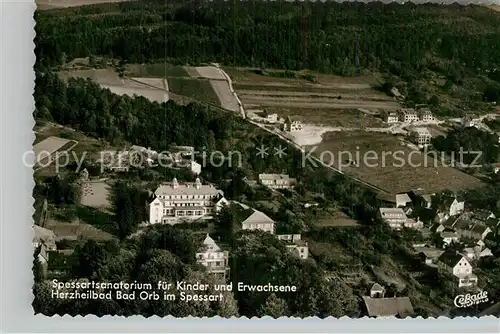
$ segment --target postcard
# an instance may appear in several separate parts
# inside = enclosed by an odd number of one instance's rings
[[[92,315],[201,317],[332,317],[339,318],[500,316],[500,6],[488,5],[335,2],[179,1],[37,0],[35,49],[34,134],[33,148],[23,156],[23,163],[33,170],[33,313],[49,316]]]

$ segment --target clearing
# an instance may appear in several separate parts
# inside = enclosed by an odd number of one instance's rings
[[[358,131],[360,132],[328,132],[323,137],[323,141],[315,150],[313,154],[319,157],[323,154],[322,161],[340,169],[347,174],[353,176],[393,194],[407,192],[411,190],[421,190],[430,193],[439,192],[446,189],[454,191],[480,187],[484,184],[477,178],[451,167],[444,167],[439,156],[439,161],[435,161],[432,156],[425,156],[422,152],[413,150],[407,147],[400,139],[393,135],[381,133]],[[346,166],[349,160],[358,165]]]
[[[79,143],[72,140],[51,136],[40,141],[33,146],[33,151],[35,155],[35,163],[34,167],[37,169],[46,167],[52,163],[57,154],[70,151],[74,147]]]
[[[98,209],[101,209],[105,211],[109,209],[111,205],[110,198],[110,186],[103,180],[98,180],[94,181],[87,181],[82,183],[81,190],[81,203],[82,205]]]
[[[213,88],[208,80],[189,79],[183,78],[176,78],[170,77],[166,79],[168,80],[169,91],[174,93],[178,95],[182,95],[196,100],[210,103],[219,106],[220,104],[219,99]]]

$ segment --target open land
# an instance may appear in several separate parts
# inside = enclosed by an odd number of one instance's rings
[[[35,155],[35,169],[41,168],[46,166],[50,163],[54,161],[54,159],[58,153],[67,152],[69,151],[79,143],[72,140],[51,136],[40,141],[33,146],[33,151]]]
[[[109,209],[110,205],[110,186],[106,182],[102,180],[96,181],[87,181],[82,183],[81,194],[81,203],[82,205],[100,209]]]
[[[332,132],[324,135],[324,141],[314,150],[314,155],[318,156],[323,152],[332,152],[323,155],[322,161],[340,169],[347,174],[360,179],[393,194],[406,192],[412,190],[420,190],[432,193],[447,189],[453,191],[479,187],[483,184],[479,179],[451,167],[445,167],[440,162],[435,163],[432,156],[426,157],[420,152],[415,153],[409,148],[403,145],[397,137],[388,134],[367,132]],[[352,160],[359,165],[344,167],[347,160]],[[367,157],[363,163],[363,156]],[[330,161],[333,156],[334,162]],[[375,153],[365,153],[371,151]],[[378,158],[369,158],[374,156]]]
[[[95,4],[114,3],[130,1],[132,0],[36,0],[37,9],[42,10],[47,10],[61,8],[65,8],[81,6]]]

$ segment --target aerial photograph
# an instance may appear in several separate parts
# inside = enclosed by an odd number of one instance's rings
[[[51,316],[58,315],[212,317],[380,318],[490,316],[500,317],[500,6],[464,3],[255,1],[194,0],[36,0],[34,143],[28,164],[33,170],[33,313]]]

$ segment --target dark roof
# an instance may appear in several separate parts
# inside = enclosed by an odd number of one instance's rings
[[[453,267],[461,260],[463,256],[454,251],[446,251],[439,257],[439,261],[440,261],[451,267]]]
[[[374,316],[400,316],[402,317],[410,315],[414,313],[414,310],[410,300],[408,297],[382,298],[373,298],[364,296],[363,298],[369,316],[373,317]]]
[[[486,225],[490,227],[491,228],[497,227],[498,224],[499,226],[500,220],[496,218],[488,218],[486,221]]]
[[[480,210],[473,212],[473,217],[479,220],[486,221],[492,213],[491,211],[485,210]]]
[[[451,206],[451,205],[455,200],[457,198],[450,196],[444,196],[443,199],[443,205],[445,205],[447,207]]]
[[[482,234],[488,229],[488,226],[487,226],[483,224],[478,224],[476,223],[471,229],[471,231],[475,233]]]

